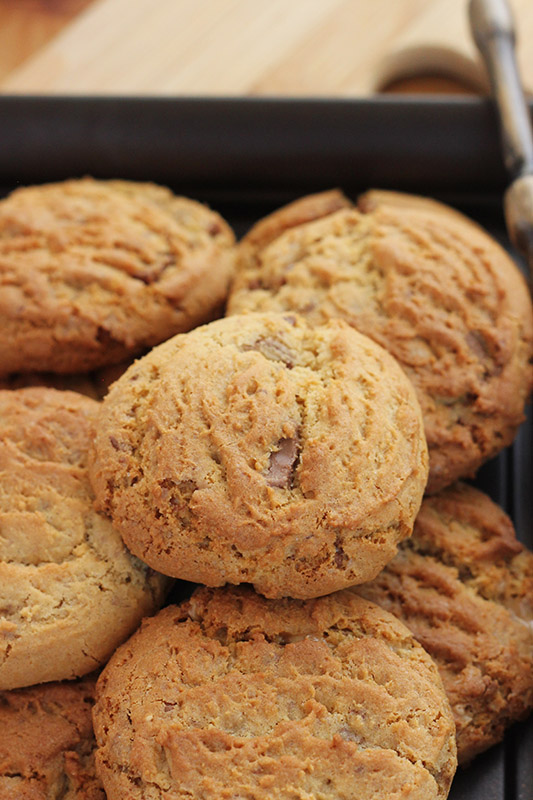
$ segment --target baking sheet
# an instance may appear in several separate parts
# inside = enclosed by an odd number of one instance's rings
[[[500,199],[505,183],[494,114],[488,101],[465,99],[432,101],[385,98],[374,100],[209,99],[4,97],[0,99],[0,192],[5,193],[19,185],[86,175],[157,181],[170,186],[176,191],[210,203],[242,234],[256,219],[301,194],[337,186],[353,197],[371,186],[429,194],[454,205],[487,227],[506,246]],[[513,726],[503,742],[458,771],[450,795],[451,800],[533,800],[533,721]],[[533,549],[533,425],[530,414],[514,445],[482,469],[475,483],[508,511],[515,522],[519,538]]]

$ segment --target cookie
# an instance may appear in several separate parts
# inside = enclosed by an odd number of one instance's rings
[[[220,320],[170,340],[136,362],[113,386],[100,407],[89,471],[100,510],[109,515],[131,551],[164,574],[208,585],[251,583],[267,597],[315,597],[371,578],[395,555],[397,542],[410,534],[427,479],[427,455],[421,417],[412,388],[395,361],[382,349],[338,319],[314,330],[296,316],[251,315]]]
[[[507,515],[484,494],[464,484],[458,484],[423,501],[412,538],[401,545],[398,555],[372,583],[357,588],[359,593],[394,613],[412,632],[437,664],[455,716],[459,762],[464,762],[502,739],[506,726],[526,715],[533,706],[533,554],[517,541],[512,524]]]
[[[419,800],[446,798],[456,765],[453,719],[434,664],[404,627],[390,614],[347,591],[310,601],[285,600],[269,601],[242,587],[231,589],[199,589],[185,605],[168,607],[142,627],[113,657],[98,680],[94,719],[97,744],[96,764],[109,800],[121,798],[176,798],[279,800],[293,798]]]
[[[94,500],[87,473],[87,452],[98,403],[79,394],[44,388],[28,388],[0,393],[0,690],[81,676],[106,662],[113,651],[136,627],[144,616],[159,609],[170,581],[155,573],[128,552],[109,521],[93,509]]]
[[[398,196],[372,192],[362,197],[361,208],[344,208],[319,219],[287,229],[285,211],[279,211],[279,234],[265,245],[254,229],[243,239],[235,282],[228,302],[228,313],[263,312],[299,312],[314,326],[338,316],[388,350],[398,360],[415,387],[423,414],[430,456],[430,474],[427,492],[435,492],[461,477],[474,474],[481,464],[511,442],[523,417],[524,406],[532,387],[533,313],[528,289],[517,267],[494,240],[460,214],[417,198],[398,201]],[[309,197],[305,202],[307,218],[311,217]],[[270,231],[276,231],[275,221],[270,218]],[[291,218],[299,218],[293,207]]]
[[[91,715],[94,698],[95,678],[89,677],[80,681],[46,684],[29,688],[0,692],[0,797],[4,800],[48,800],[55,797],[64,800],[105,800],[105,793],[95,771],[94,757],[95,743]]]
[[[0,202],[0,321],[3,329],[0,341],[0,374],[43,371],[62,373],[84,372],[109,364],[113,364],[216,316],[224,302],[233,268],[233,233],[219,215],[193,200],[177,197],[163,187],[114,181],[96,181],[88,178],[19,189]]]

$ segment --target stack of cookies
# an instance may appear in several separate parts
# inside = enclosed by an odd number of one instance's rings
[[[174,580],[153,570],[128,550],[110,520],[97,512],[88,473],[88,455],[101,397],[135,355],[181,331],[185,331],[220,314],[233,268],[234,235],[220,216],[201,205],[155,185],[83,180],[19,190],[0,203],[0,365],[3,389],[0,394],[0,800],[42,800],[61,797],[70,800],[100,800],[106,796],[95,771],[92,711],[97,673],[121,643],[129,637],[144,618],[161,608]]]
[[[354,205],[337,191],[305,198],[261,221],[235,246],[232,231],[218,215],[159,186],[85,180],[18,190],[0,204],[0,310],[7,333],[0,345],[4,390],[0,392],[2,487],[1,515],[0,722],[1,798],[140,798],[252,799],[446,798],[457,766],[501,739],[506,727],[533,707],[533,555],[517,541],[510,519],[489,498],[461,481],[513,440],[533,384],[533,313],[526,285],[505,252],[474,223],[439,203],[386,192],[368,192]],[[201,584],[188,600],[158,611],[174,578]],[[97,681],[93,717],[97,743],[95,763],[90,714],[97,673],[110,658]],[[212,322],[229,293],[227,317]]]

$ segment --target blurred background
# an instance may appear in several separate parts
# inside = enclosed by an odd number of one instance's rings
[[[467,0],[227,0],[0,0],[0,91],[5,94],[66,93],[80,94],[369,96],[378,92],[487,93],[485,79],[467,28]],[[533,0],[510,0],[518,33],[517,53],[526,90],[533,88]]]

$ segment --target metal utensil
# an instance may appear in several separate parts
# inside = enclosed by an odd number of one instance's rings
[[[499,117],[505,166],[512,181],[504,196],[504,208],[508,233],[515,247],[526,257],[530,272],[533,277],[533,136],[530,116],[523,92],[515,55],[515,29],[512,15],[506,0],[470,0],[469,9],[471,32],[487,69]]]

